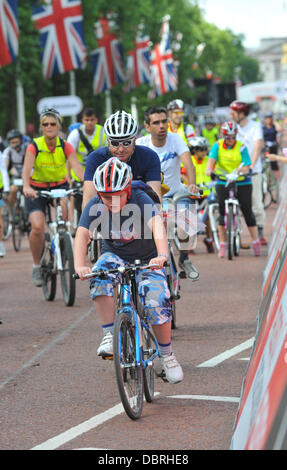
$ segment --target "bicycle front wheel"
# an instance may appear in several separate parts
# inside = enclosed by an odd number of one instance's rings
[[[76,286],[75,279],[73,278],[74,270],[74,262],[72,245],[69,233],[65,232],[60,238],[60,249],[63,269],[59,271],[60,273],[61,285],[64,301],[67,306],[72,306],[75,300]]]
[[[228,254],[228,259],[231,260],[232,260],[233,256],[234,242],[234,228],[233,223],[234,225],[233,216],[233,208],[231,204],[228,209],[228,213],[227,230],[227,234]]]
[[[143,380],[144,394],[147,402],[152,402],[154,397],[154,382],[155,374],[152,362],[148,362],[146,366],[143,371]],[[144,360],[149,361],[149,358],[154,354],[153,347],[153,342],[151,336],[150,331],[143,327],[142,331],[143,347],[143,356]]]
[[[48,301],[53,301],[55,297],[56,293],[57,281],[56,273],[54,271],[54,253],[52,252],[50,234],[45,232],[45,246],[42,254],[41,261],[41,265],[42,283],[43,281],[42,287],[45,299]]]
[[[117,384],[121,400],[124,408],[128,416],[132,419],[137,419],[141,416],[143,405],[143,371],[142,366],[136,364],[136,351],[134,327],[129,316],[123,311],[116,314],[114,329],[113,342],[114,362]]]

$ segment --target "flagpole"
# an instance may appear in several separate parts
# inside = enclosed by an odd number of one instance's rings
[[[76,96],[76,81],[75,72],[76,71],[72,70],[70,72],[69,70],[70,88],[70,95],[75,96]],[[71,123],[73,124],[77,122],[77,117],[76,115],[72,115],[71,118]]]
[[[17,62],[16,69],[16,91],[17,113],[17,126],[19,130],[22,134],[26,134],[26,129],[25,110],[24,95],[24,91],[21,80],[20,79],[20,66],[19,62]]]
[[[106,118],[109,117],[112,113],[112,106],[111,93],[110,89],[107,89],[105,92],[105,108]]]

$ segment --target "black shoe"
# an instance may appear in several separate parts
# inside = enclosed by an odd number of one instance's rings
[[[213,253],[215,252],[213,244],[213,241],[211,240],[209,240],[206,238],[205,237],[203,241],[206,246],[208,254],[209,253]]]

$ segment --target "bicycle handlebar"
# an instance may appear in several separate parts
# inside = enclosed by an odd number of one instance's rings
[[[139,269],[141,270],[146,269],[155,269],[159,268],[159,264],[147,265],[133,264],[135,265],[130,265],[120,266],[117,268],[106,270],[101,270],[86,274],[82,277],[85,279],[89,279],[95,277],[105,278],[106,277],[110,274],[123,274],[127,272],[135,271]],[[74,273],[73,276],[74,279],[80,279],[80,276],[76,273]]]
[[[201,198],[203,191],[201,190],[197,193],[193,193],[189,191],[188,191],[184,193],[175,194],[172,198],[173,202],[176,203],[180,200],[188,197],[195,198]]]
[[[38,190],[37,193],[40,196],[53,199],[62,198],[66,197],[72,194],[80,193],[80,189],[78,188],[73,188],[68,190],[64,189],[53,189],[49,191],[45,190]]]

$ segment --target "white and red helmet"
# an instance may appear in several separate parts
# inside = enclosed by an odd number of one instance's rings
[[[223,123],[221,127],[221,132],[224,137],[232,136],[236,136],[238,132],[238,128],[237,124],[233,121],[227,121]]]
[[[112,157],[97,168],[94,175],[93,180],[94,185],[97,191],[100,192],[110,193],[123,191],[128,188],[132,180],[132,174],[131,167],[127,164],[120,161],[117,157]]]

